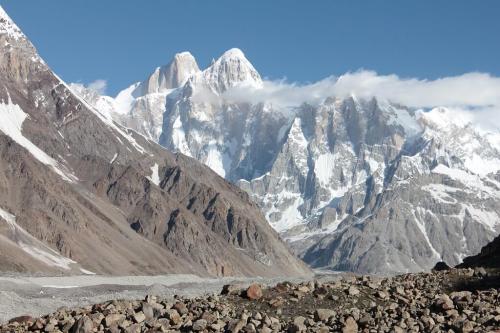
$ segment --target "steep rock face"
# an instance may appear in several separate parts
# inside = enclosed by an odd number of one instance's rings
[[[117,124],[103,111],[99,112],[78,96],[48,68],[31,44],[0,7],[0,194],[0,265],[1,270],[122,274],[193,273],[217,276],[238,275],[300,275],[310,273],[304,264],[291,255],[245,192],[232,185],[195,160],[166,150],[133,131]],[[183,76],[176,72],[171,77],[176,80]]]
[[[317,106],[303,105],[289,113],[265,105],[227,104],[217,105],[198,102],[196,95],[197,86],[186,86],[181,94],[171,95],[164,118],[164,129],[161,143],[197,158],[228,179],[236,181],[241,188],[247,191],[263,210],[269,223],[290,242],[297,253],[313,266],[374,273],[417,271],[431,268],[436,260],[443,259],[451,263],[457,263],[493,238],[499,231],[498,187],[488,173],[498,167],[498,149],[493,138],[481,134],[467,124],[452,124],[442,128],[443,118],[449,123],[453,117],[447,109],[436,109],[429,112],[417,111],[377,100],[359,100],[353,97],[345,99],[332,98]],[[480,199],[476,197],[477,190],[482,192]]]
[[[186,82],[188,78],[200,71],[195,59],[189,52],[182,52],[174,56],[174,58],[168,65],[157,68],[148,79],[139,85],[136,92],[141,95],[145,95],[153,93],[160,93],[170,89],[178,88]]]
[[[262,92],[267,87],[241,51],[232,49],[206,69],[191,76],[184,85],[170,92],[166,98],[159,142],[164,146],[199,160],[227,179],[236,183],[258,203],[270,224],[291,244],[295,252],[314,267],[370,273],[386,273],[429,270],[439,259],[455,265],[493,239],[500,230],[500,185],[494,174],[500,170],[500,142],[498,133],[486,133],[471,123],[458,117],[449,109],[416,110],[375,98],[363,99],[354,96],[330,97],[318,103],[284,107],[269,102],[253,103],[235,102],[235,94]]]
[[[359,103],[356,107],[358,115],[354,115],[351,110],[346,114],[345,103],[334,109],[332,119],[336,118],[336,113],[343,114],[344,121],[337,119],[337,124],[347,123],[344,118],[372,124],[366,132],[357,130],[364,127],[351,124],[335,129],[334,146],[349,147],[351,154],[333,147],[330,165],[340,166],[336,174],[328,174],[329,182],[321,182],[323,171],[318,165],[322,158],[309,155],[308,160],[316,162],[307,169],[309,180],[305,182],[314,185],[314,190],[304,190],[296,194],[296,198],[305,198],[304,204],[298,206],[298,219],[306,217],[305,222],[285,229],[284,234],[308,263],[314,266],[368,272],[399,272],[428,269],[439,259],[458,264],[468,253],[473,253],[498,233],[498,185],[491,175],[480,174],[482,170],[465,167],[473,153],[462,155],[460,150],[483,146],[480,164],[494,169],[497,162],[498,151],[491,147],[487,149],[489,141],[481,137],[481,143],[465,140],[458,145],[455,138],[464,138],[440,133],[438,137],[429,123],[435,124],[435,118],[441,116],[441,110],[415,114],[413,122],[401,121],[408,115],[404,109],[398,109],[372,102],[367,104]],[[454,133],[465,130],[460,126],[452,125]],[[314,142],[309,142],[308,149],[315,150]],[[423,126],[415,133],[415,125]],[[308,207],[313,208],[308,215]]]

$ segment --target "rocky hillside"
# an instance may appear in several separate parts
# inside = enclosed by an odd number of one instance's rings
[[[284,107],[272,102],[249,102],[252,96],[266,94],[272,97],[273,92],[240,50],[230,49],[204,70],[198,70],[194,58],[186,53],[179,54],[164,70],[157,70],[145,81],[134,85],[119,94],[112,107],[104,110],[113,118],[144,119],[154,118],[147,130],[134,127],[151,138],[157,138],[162,145],[199,160],[227,179],[236,183],[256,201],[270,223],[292,246],[297,254],[314,267],[373,273],[389,273],[428,270],[439,260],[456,266],[465,257],[476,253],[500,232],[500,149],[498,133],[485,132],[466,119],[462,119],[449,109],[416,110],[384,100],[334,96],[314,103]],[[163,85],[157,82],[173,82],[170,78],[175,67],[184,79]],[[110,97],[101,97],[93,102],[97,105]],[[156,101],[145,106],[144,99]],[[125,110],[123,100],[129,101]]]
[[[202,275],[222,276],[235,275],[298,275],[310,273],[304,264],[293,256],[246,193],[234,186],[194,159],[167,151],[147,138],[114,122],[79,97],[52,72],[23,33],[0,7],[0,271],[126,274],[147,274],[191,272]],[[163,88],[182,80],[182,75],[174,71],[169,82],[159,81],[158,85]]]
[[[226,286],[221,295],[213,295],[191,299],[185,298],[163,299],[148,295],[143,301],[117,300],[77,309],[62,308],[57,312],[41,318],[26,316],[11,319],[9,323],[0,326],[0,332],[22,331],[45,332],[59,331],[64,332],[125,332],[129,333],[149,331],[206,332],[263,332],[341,332],[345,333],[368,332],[493,332],[500,328],[500,318],[498,285],[493,289],[469,290],[460,288],[463,282],[482,282],[472,269],[468,269],[426,274],[409,274],[393,278],[357,277],[338,279],[327,279],[301,284],[281,283],[265,289],[254,283],[248,287],[233,285]]]

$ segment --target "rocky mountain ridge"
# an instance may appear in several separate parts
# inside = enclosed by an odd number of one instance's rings
[[[0,7],[0,239],[0,270],[13,271],[74,274],[127,274],[192,273],[211,276],[250,275],[264,276],[309,274],[308,268],[292,255],[265,220],[258,208],[243,191],[232,185],[192,158],[169,152],[145,137],[115,122],[106,114],[90,105],[52,72],[26,37]],[[183,78],[178,70],[169,73],[173,81]],[[159,84],[162,88],[169,85],[160,79]]]
[[[465,257],[476,253],[500,232],[498,172],[500,168],[500,134],[493,132],[486,132],[467,119],[462,118],[451,109],[440,107],[429,110],[417,110],[374,97],[369,99],[350,96],[332,96],[318,103],[304,103],[290,108],[270,102],[251,102],[251,95],[270,89],[241,51],[233,49],[228,51],[206,69],[192,74],[184,84],[169,92],[154,106],[128,111],[132,118],[137,114],[154,114],[157,119],[155,132],[161,145],[197,159],[247,192],[258,203],[270,224],[292,245],[297,254],[314,267],[370,273],[395,273],[430,269],[440,259],[455,265]],[[230,97],[246,92],[248,99],[243,102]]]

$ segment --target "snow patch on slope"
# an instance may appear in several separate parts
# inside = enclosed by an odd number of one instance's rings
[[[151,168],[152,173],[151,177],[148,177],[148,179],[156,185],[158,186],[160,183],[159,171],[159,167],[157,163],[155,163]]]
[[[330,153],[324,153],[326,154],[319,155],[315,163],[315,169],[314,167],[315,174],[320,183],[324,185],[328,185],[333,174],[335,161],[335,156]]]
[[[307,156],[307,151],[308,143],[302,130],[302,122],[300,118],[295,118],[295,119],[289,132],[288,139],[289,144],[290,142],[290,147],[293,151],[292,152],[293,161],[301,173],[306,176],[308,171]]]
[[[420,110],[416,111],[416,118],[420,124],[424,127],[429,127],[436,130],[443,131],[449,131],[453,129],[453,125],[459,127],[464,127],[468,124],[471,123],[472,119],[470,115],[466,113],[455,110],[453,111],[448,108],[442,107],[437,107],[427,112]]]
[[[70,270],[70,264],[76,264],[76,262],[68,258],[61,255],[57,252],[53,250],[31,235],[17,224],[15,216],[0,208],[0,217],[6,221],[12,234],[18,245],[22,250],[36,259],[52,267],[58,267],[66,270]]]
[[[496,233],[496,227],[500,224],[500,220],[498,214],[492,211],[488,211],[480,208],[473,207],[472,205],[468,205],[462,204],[462,207],[467,210],[474,220],[482,224],[491,230],[491,231]]]
[[[425,222],[420,220],[416,215],[416,211],[412,208],[412,213],[415,221],[418,228],[421,232],[428,245],[432,252],[435,257],[441,262],[442,258],[438,251],[435,249],[431,242],[426,229]],[[420,210],[420,206],[418,209]]]
[[[442,164],[438,164],[432,171],[434,173],[442,174],[446,175],[451,178],[460,182],[468,188],[476,190],[479,197],[493,197],[500,198],[500,191],[499,191],[493,187],[488,186],[484,183],[482,178],[478,175],[470,173],[466,171],[454,168],[450,168]]]
[[[293,193],[289,192],[284,192],[279,195],[277,202],[284,202],[282,201],[290,202],[287,208],[281,212],[281,218],[275,222],[271,222],[271,226],[278,232],[282,232],[290,229],[295,226],[299,225],[303,223],[303,218],[299,208],[303,205],[304,201],[300,194]],[[269,219],[269,211],[267,218]]]
[[[231,161],[230,157],[225,153],[220,152],[216,143],[212,143],[208,146],[208,150],[206,159],[205,164],[222,177],[225,177],[226,172],[229,168]]]
[[[0,122],[0,131],[7,135],[21,146],[26,149],[39,161],[49,167],[66,181],[73,182],[77,180],[75,176],[69,173],[62,171],[60,163],[59,163],[48,155],[34,144],[22,134],[22,127],[24,120],[29,116],[17,105],[12,103],[9,96],[9,100],[7,104],[0,102],[0,115],[2,120]]]
[[[182,121],[179,114],[175,120],[172,127],[173,128],[172,135],[172,140],[175,147],[183,154],[187,156],[192,156],[190,151],[189,146],[186,140],[186,135],[184,130]]]
[[[4,219],[7,223],[10,229],[13,230],[16,228],[15,216],[11,214],[0,208],[0,217]]]
[[[114,111],[120,114],[128,114],[131,109],[133,104],[135,100],[133,93],[139,85],[141,83],[136,83],[120,92],[119,93],[114,99],[116,107],[115,107]]]
[[[464,162],[464,166],[468,169],[477,174],[483,176],[500,170],[500,159],[496,158],[485,159],[478,154],[474,153],[467,157]]]
[[[82,268],[80,268],[80,270],[83,274],[88,275],[95,275],[97,274],[93,272]]]
[[[441,184],[430,184],[421,187],[422,190],[429,192],[434,199],[445,204],[453,204],[457,203],[457,200],[450,195],[450,193],[455,193],[460,191],[460,189],[448,186]]]
[[[407,135],[411,136],[417,134],[423,130],[422,126],[420,125],[415,116],[411,115],[409,110],[402,108],[396,107],[384,100],[379,100],[379,104],[381,108],[387,111],[389,115],[389,123],[394,125],[398,125],[402,127]]]

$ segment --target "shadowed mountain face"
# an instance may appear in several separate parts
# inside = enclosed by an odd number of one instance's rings
[[[216,276],[241,275],[275,276],[309,274],[308,268],[291,254],[267,222],[257,206],[249,200],[248,194],[228,182],[194,159],[167,151],[155,143],[136,133],[115,123],[78,97],[48,67],[28,40],[0,7],[0,271],[13,271],[123,274],[192,273]],[[177,69],[169,74],[173,83],[183,78]],[[159,81],[159,87],[171,82]]]
[[[500,237],[496,237],[493,241],[489,243],[481,249],[480,253],[476,255],[465,258],[462,263],[457,267],[479,267],[500,268]]]

